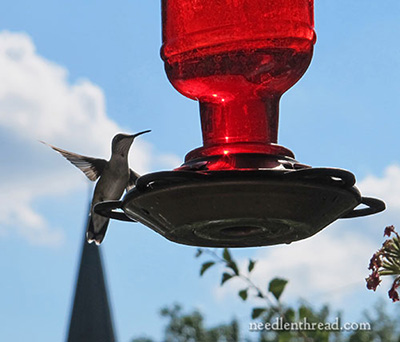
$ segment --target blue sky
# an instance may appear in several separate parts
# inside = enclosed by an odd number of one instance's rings
[[[4,3],[0,12],[0,264],[1,273],[0,341],[59,341],[65,338],[71,306],[90,188],[84,176],[37,140],[43,140],[66,149],[84,154],[108,158],[111,138],[117,132],[136,132],[152,128],[151,134],[140,137],[131,150],[131,166],[142,173],[173,168],[181,163],[185,153],[201,144],[201,138],[197,103],[178,94],[167,81],[159,54],[161,43],[160,3],[156,1],[36,1],[17,0]],[[386,296],[386,284],[375,294],[366,291],[363,280],[370,255],[381,245],[383,227],[389,224],[400,225],[400,164],[398,131],[400,126],[400,49],[398,33],[400,29],[400,5],[399,1],[327,0],[316,2],[315,13],[317,40],[313,61],[303,79],[284,95],[281,102],[279,142],[293,151],[299,161],[315,166],[342,167],[355,173],[363,194],[380,197],[386,201],[389,210],[373,217],[339,221],[311,239],[288,246],[234,250],[235,255],[241,260],[252,257],[260,260],[255,277],[261,285],[277,274],[291,280],[283,299],[290,302],[301,296],[316,306],[329,301],[335,309],[343,309],[351,320],[358,320],[363,309],[372,305],[379,296]],[[219,289],[219,272],[212,269],[202,280],[198,276],[200,262],[194,258],[195,248],[173,244],[139,224],[112,222],[102,248],[118,340],[125,342],[137,335],[161,336],[162,322],[158,314],[160,307],[176,302],[202,310],[211,324],[230,320],[235,315],[245,323],[249,321],[250,304],[241,303],[234,293],[242,286],[234,282]]]

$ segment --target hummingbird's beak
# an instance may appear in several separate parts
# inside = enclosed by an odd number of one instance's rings
[[[150,130],[146,130],[132,135],[131,136],[132,138],[136,138],[138,136],[152,131]]]

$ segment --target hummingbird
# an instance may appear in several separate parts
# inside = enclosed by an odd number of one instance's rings
[[[111,148],[112,152],[110,160],[101,159],[84,156],[64,150],[49,144],[42,142],[50,147],[59,153],[85,174],[89,180],[94,181],[98,180],[96,184],[91,204],[89,223],[86,234],[86,238],[89,243],[95,242],[99,246],[103,240],[109,223],[109,219],[94,212],[93,208],[97,203],[109,200],[119,200],[125,190],[128,191],[135,186],[135,182],[139,176],[136,172],[129,168],[128,161],[128,154],[131,146],[135,138],[142,134],[150,132],[152,130],[147,130],[131,135],[120,133],[114,136]]]

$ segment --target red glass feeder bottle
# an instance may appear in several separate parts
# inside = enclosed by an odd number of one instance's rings
[[[223,247],[245,247],[288,243],[310,237],[339,218],[363,216],[384,210],[385,204],[377,199],[362,197],[356,187],[354,175],[342,169],[314,168],[297,162],[290,150],[277,144],[280,96],[301,78],[310,64],[316,39],[313,17],[313,0],[162,0],[163,42],[161,53],[167,75],[172,85],[183,95],[199,102],[203,142],[203,146],[187,153],[184,164],[172,171],[152,173],[139,178],[134,188],[122,200],[97,204],[95,211],[117,219],[139,221],[172,241],[189,245]],[[355,209],[360,204],[365,204],[365,209]]]
[[[199,101],[204,146],[189,153],[186,157],[186,162],[218,155],[220,156],[245,153],[294,157],[290,151],[277,145],[279,100],[282,94],[297,82],[309,66],[312,57],[315,34],[313,28],[313,2],[309,0],[284,0],[195,1],[191,0],[175,1],[163,1],[163,46],[161,51],[168,77],[174,87],[185,96]],[[215,168],[235,169],[237,167],[228,163],[218,163]]]

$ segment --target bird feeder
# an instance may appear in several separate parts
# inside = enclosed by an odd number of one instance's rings
[[[138,178],[135,188],[120,201],[104,202],[97,205],[95,210],[103,215],[122,220],[132,220],[140,222],[172,241],[189,245],[223,247],[246,247],[288,243],[310,237],[337,219],[369,215],[386,209],[384,203],[377,199],[362,197],[355,185],[355,176],[348,171],[332,168],[313,168],[297,161],[290,150],[277,144],[280,97],[300,79],[310,64],[316,39],[313,17],[313,0],[162,0],[163,42],[161,53],[167,75],[172,85],[184,96],[199,101],[203,146],[187,153],[184,164],[172,171],[151,173]]]

